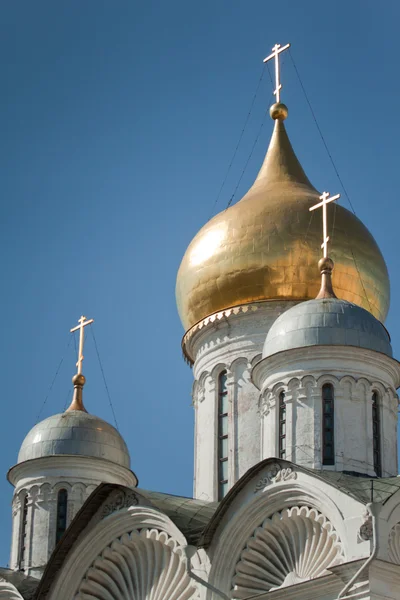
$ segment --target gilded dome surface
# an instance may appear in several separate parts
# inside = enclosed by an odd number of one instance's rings
[[[236,204],[216,215],[199,231],[188,247],[178,271],[176,293],[178,309],[184,328],[187,330],[207,316],[224,309],[257,301],[276,300],[307,300],[315,298],[320,288],[320,274],[317,266],[321,253],[322,228],[320,211],[309,212],[309,208],[318,201],[320,194],[310,183],[294,153],[282,120],[277,118],[268,152],[254,184],[243,198]],[[384,321],[389,308],[390,288],[386,264],[374,238],[360,220],[341,205],[328,205],[329,231],[332,242],[330,254],[335,263],[333,283],[337,296],[367,309],[379,320]]]

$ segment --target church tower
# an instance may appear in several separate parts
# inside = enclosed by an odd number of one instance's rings
[[[178,271],[176,287],[177,305],[186,332],[182,344],[184,354],[194,373],[193,400],[195,411],[195,465],[194,492],[196,499],[221,500],[238,479],[262,459],[277,455],[314,468],[332,469],[369,474],[397,474],[396,443],[397,364],[392,359],[389,337],[382,323],[387,315],[390,294],[388,272],[382,255],[373,237],[359,219],[339,204],[328,208],[334,212],[333,285],[339,300],[331,299],[323,312],[316,297],[320,288],[320,275],[317,266],[320,257],[321,235],[320,217],[309,209],[319,203],[321,195],[310,182],[294,152],[285,128],[288,109],[280,100],[279,54],[287,47],[275,46],[267,60],[275,59],[276,102],[269,111],[275,126],[267,154],[253,185],[239,202],[213,217],[199,232],[189,245]],[[321,395],[326,395],[324,407],[328,410],[330,394],[335,405],[335,423],[324,429],[321,423],[329,418],[319,407]],[[362,423],[366,432],[350,441],[342,439],[350,434],[342,424]],[[324,458],[330,434],[334,437],[331,448],[336,458]],[[298,362],[289,368],[288,357],[297,348]],[[377,430],[379,434],[379,450],[372,450]]]
[[[213,218],[195,237],[184,256],[177,278],[178,307],[186,330],[182,349],[194,372],[195,444],[195,499],[138,488],[124,440],[111,425],[86,412],[82,397],[85,380],[82,371],[84,330],[92,321],[82,316],[77,327],[80,338],[73,399],[69,410],[38,423],[24,439],[16,465],[9,471],[9,481],[14,485],[11,569],[0,568],[0,598],[20,600],[180,600],[290,600],[400,600],[400,479],[397,473],[397,416],[400,363],[393,358],[390,337],[383,324],[389,304],[389,280],[384,260],[371,234],[357,218],[336,203],[340,195],[318,192],[309,181],[292,148],[284,124],[289,110],[280,101],[279,55],[289,46],[276,45],[267,60],[275,59],[276,102],[269,111],[275,124],[268,152],[255,182],[241,201]]]
[[[13,521],[10,568],[40,578],[52,552],[70,523],[91,493],[103,482],[135,487],[138,479],[130,469],[130,457],[126,444],[117,430],[110,424],[86,411],[82,397],[85,378],[82,372],[84,327],[94,322],[81,317],[78,326],[70,331],[79,330],[80,336],[77,374],[73,377],[74,390],[71,405],[64,413],[51,416],[34,426],[24,439],[19,452],[17,464],[9,470],[8,479],[14,487],[12,506]]]

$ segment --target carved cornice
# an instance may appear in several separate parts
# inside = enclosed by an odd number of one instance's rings
[[[225,309],[225,310],[217,312],[209,316],[197,323],[188,330],[183,337],[181,344],[184,359],[191,367],[194,363],[194,358],[190,352],[190,342],[195,334],[211,325],[219,322],[224,319],[228,319],[229,317],[257,311],[260,303],[241,305]]]
[[[139,503],[139,499],[135,492],[126,490],[117,490],[112,493],[100,510],[99,513],[100,520],[104,518],[115,512],[131,506],[137,506]]]
[[[0,600],[23,600],[22,596],[14,585],[10,583],[4,578],[0,577]]]
[[[272,483],[283,482],[291,480],[295,480],[297,478],[297,474],[292,467],[283,468],[277,463],[270,467],[270,469],[263,478],[261,478],[255,486],[254,493],[256,493],[264,489]]]
[[[59,478],[60,469],[64,472],[69,473],[67,480],[74,480],[79,483],[80,479],[86,480],[82,473],[87,473],[86,484],[94,483],[104,481],[105,473],[111,474],[114,479],[118,478],[123,485],[127,485],[133,487],[137,485],[137,479],[134,473],[129,469],[103,458],[81,456],[77,455],[60,455],[56,456],[48,456],[29,460],[18,464],[11,468],[7,475],[8,481],[18,489],[18,482],[27,478],[31,479],[31,484],[36,484],[40,485],[44,477],[53,478],[51,477]]]
[[[380,353],[366,349],[343,346],[312,346],[310,347],[298,348],[280,352],[258,362],[253,368],[251,377],[254,384],[258,389],[262,389],[264,382],[276,373],[277,373],[283,364],[287,372],[301,369],[313,373],[313,366],[317,360],[319,364],[318,372],[325,370],[329,374],[329,368],[322,367],[323,361],[331,366],[333,362],[345,365],[352,365],[352,371],[360,372],[359,379],[368,378],[373,382],[376,377],[387,383],[392,382],[393,390],[400,386],[400,363],[396,360]]]

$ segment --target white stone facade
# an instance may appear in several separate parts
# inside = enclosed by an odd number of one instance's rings
[[[60,568],[55,570],[48,586],[41,589],[37,600],[213,600],[242,600],[255,597],[265,599],[335,600],[339,597],[354,600],[400,600],[400,490],[383,503],[357,499],[357,487],[354,495],[301,468],[284,461],[272,459],[259,465],[235,486],[235,493],[226,499],[211,521],[202,540],[203,548],[190,545],[186,537],[168,516],[154,509],[139,489],[111,494],[84,525]],[[120,500],[121,493],[125,493],[127,501]],[[50,562],[50,571],[56,566]]]
[[[218,378],[221,372],[227,371],[227,378],[229,413],[228,417],[229,477],[229,488],[250,468],[261,460],[261,437],[259,403],[259,392],[251,380],[251,368],[260,359],[267,332],[277,317],[296,303],[271,301],[258,303],[226,310],[210,317],[190,330],[184,339],[184,348],[187,354],[194,359],[193,370],[195,381],[193,387],[193,402],[195,410],[195,456],[194,497],[206,500],[218,500]]]
[[[63,489],[67,491],[67,527],[91,493],[101,482],[117,483],[129,486],[135,486],[136,478],[130,470],[106,460],[80,456],[49,456],[18,464],[9,472],[9,480],[15,487],[12,504],[12,538],[10,560],[10,568],[23,570],[25,574],[40,577],[56,544],[56,528],[58,492]],[[23,524],[25,498],[27,499],[26,525]],[[20,554],[23,542],[25,548],[23,561]],[[25,541],[21,540],[25,533]]]
[[[373,392],[377,392],[380,427],[382,477],[396,476],[398,472],[397,455],[397,422],[398,400],[396,389],[400,383],[400,367],[398,362],[380,353],[360,348],[335,346],[319,346],[285,351],[260,361],[253,370],[252,377],[261,392],[260,402],[262,437],[262,459],[279,455],[279,395],[283,390],[286,404],[286,459],[309,468],[354,472],[375,476],[373,452],[373,423],[372,400]],[[322,461],[322,386],[327,383],[332,384],[334,392],[334,438],[335,460],[333,466],[323,466]]]
[[[322,384],[330,382],[334,385],[335,401],[335,465],[326,468],[375,475],[372,438],[372,392],[378,392],[381,435],[382,477],[397,474],[397,416],[398,398],[396,390],[400,382],[398,362],[382,354],[353,347],[312,347],[280,353],[260,362],[265,337],[277,316],[295,304],[294,302],[262,302],[224,311],[210,317],[190,330],[184,339],[184,350],[194,361],[193,403],[195,410],[195,458],[194,497],[206,500],[219,500],[218,485],[218,380],[221,373],[226,371],[229,409],[228,422],[228,441],[229,453],[228,466],[229,489],[251,467],[264,458],[279,456],[277,429],[278,414],[276,404],[280,392],[284,390],[287,414],[287,459],[310,468],[321,469],[321,431],[322,427],[321,402]]]

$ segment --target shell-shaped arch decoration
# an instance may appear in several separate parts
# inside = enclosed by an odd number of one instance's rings
[[[89,569],[80,584],[74,600],[156,600],[196,600],[200,597],[195,581],[188,576],[186,569],[186,560],[180,546],[164,532],[153,529],[142,529],[124,535],[116,540],[102,552]]]
[[[389,537],[389,548],[388,552],[389,556],[389,560],[392,562],[400,565],[400,523],[397,523],[391,530]]]
[[[5,580],[0,577],[0,600],[23,600],[22,596],[15,587],[15,586]]]
[[[238,600],[264,593],[272,590],[319,577],[330,567],[343,561],[343,549],[339,537],[328,519],[313,508],[303,506],[290,508],[275,513],[264,521],[254,532],[241,553],[239,561],[236,565],[232,588],[232,598]]]

